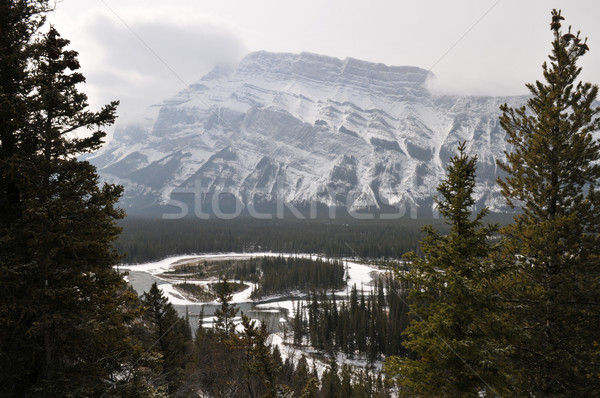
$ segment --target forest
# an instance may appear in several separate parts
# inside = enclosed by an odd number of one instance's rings
[[[579,81],[581,58],[590,50],[586,39],[563,25],[565,19],[560,10],[550,12],[551,52],[542,67],[543,81],[525,85],[531,94],[522,109],[501,105],[500,123],[512,148],[497,165],[503,173],[497,182],[507,205],[515,210],[507,224],[493,223],[486,209],[475,210],[478,159],[465,142],[459,142],[435,197],[442,220],[423,226],[396,222],[264,222],[238,220],[234,223],[127,219],[117,204],[124,188],[100,181],[95,168],[80,157],[103,146],[107,128],[115,122],[118,100],[91,112],[86,95],[77,88],[85,81],[76,51],[45,18],[53,9],[47,0],[0,0],[0,299],[0,397],[305,397],[592,397],[600,391],[600,313],[597,309],[600,297],[600,161],[598,85]],[[272,345],[267,326],[245,316],[231,300],[237,284],[223,275],[215,286],[216,308],[214,328],[190,327],[189,319],[180,316],[156,284],[139,297],[114,267],[122,261],[144,261],[174,254],[231,250],[244,251],[319,252],[324,255],[366,257],[397,265],[388,279],[378,281],[368,294],[352,287],[348,300],[338,300],[330,291],[343,285],[343,262],[315,265],[299,260],[263,259],[265,282],[256,295],[291,289],[308,289],[307,305],[298,305],[292,320],[292,345],[313,351],[323,366],[307,357],[291,358]],[[365,358],[369,366],[359,370],[338,358]],[[320,289],[304,282],[308,276]]]
[[[177,254],[189,253],[244,252],[271,251],[279,253],[317,253],[332,257],[350,257],[398,259],[406,252],[418,249],[418,243],[422,236],[422,226],[431,222],[445,230],[443,220],[357,220],[353,219],[279,220],[269,221],[246,218],[231,220],[201,220],[195,219],[167,220],[132,217],[127,217],[118,223],[123,229],[115,244],[116,250],[124,256],[123,261],[129,263],[140,263],[154,260]],[[508,216],[497,216],[507,221]]]
[[[347,285],[344,278],[345,270],[341,261],[331,261],[320,259],[311,259],[295,257],[280,257],[264,257],[259,260],[259,274],[257,288],[251,294],[252,299],[259,299],[265,296],[286,294],[294,291],[307,292],[311,290],[341,290]],[[248,277],[252,278],[252,273],[243,273],[242,269],[236,268],[235,275],[244,279]]]
[[[199,393],[217,397],[227,396],[246,397],[329,397],[333,396],[348,397],[391,397],[391,388],[381,373],[352,367],[346,364],[339,364],[335,356],[324,358],[328,365],[326,369],[319,372],[310,358],[298,351],[295,358],[283,358],[277,346],[271,347],[266,343],[269,335],[265,324],[258,325],[242,313],[241,330],[236,331],[233,321],[239,310],[231,301],[231,288],[228,281],[223,279],[218,294],[221,307],[217,314],[216,326],[211,329],[199,328],[192,339],[190,329],[175,327],[160,335],[160,325],[187,325],[184,319],[177,317],[173,309],[155,285],[141,300],[149,308],[158,308],[147,317],[148,323],[142,331],[155,330],[155,337],[160,344],[150,347],[150,351],[154,350],[154,357],[164,358],[161,370],[163,391],[171,396],[195,396]],[[157,368],[147,367],[145,378],[158,376],[151,371]]]
[[[308,295],[306,307],[298,302],[293,318],[290,322],[294,343],[298,345],[307,345],[329,353],[334,352],[341,352],[351,359],[356,355],[367,360],[367,367],[372,366],[375,362],[392,355],[406,356],[410,353],[401,345],[404,339],[402,335],[410,320],[406,289],[400,282],[389,275],[387,278],[378,278],[372,290],[367,295],[363,289],[359,294],[356,284],[351,287],[348,301],[338,299],[333,292],[329,295],[324,291],[313,291]]]

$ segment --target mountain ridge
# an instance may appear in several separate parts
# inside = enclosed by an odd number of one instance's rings
[[[218,67],[175,96],[154,107],[137,122],[117,126],[112,142],[89,158],[105,181],[123,184],[126,191],[121,203],[129,213],[162,212],[173,218],[185,213],[225,213],[231,215],[259,208],[268,213],[299,208],[342,208],[352,213],[367,210],[394,215],[410,208],[410,214],[432,214],[432,197],[459,142],[467,141],[469,151],[479,157],[478,204],[489,206],[494,212],[507,210],[494,181],[499,174],[495,161],[504,159],[504,152],[510,149],[498,121],[500,104],[521,106],[527,97],[481,97],[435,96],[427,91],[426,81],[434,76],[431,72],[412,66],[388,66],[350,58],[342,59],[309,53],[272,53],[261,51],[246,56],[236,68]]]

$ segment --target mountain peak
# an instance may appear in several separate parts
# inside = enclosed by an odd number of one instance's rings
[[[343,59],[304,52],[299,54],[259,51],[247,55],[236,68],[219,67],[173,98],[163,102],[153,116],[142,123],[120,126],[114,140],[91,159],[105,180],[125,185],[125,194],[122,204],[132,213],[149,210],[166,211],[168,204],[184,203],[188,212],[208,206],[207,212],[218,213],[221,201],[249,213],[256,207],[280,211],[282,205],[341,207],[349,211],[368,208],[399,213],[408,207],[422,214],[431,213],[435,188],[444,175],[446,165],[458,142],[468,141],[471,152],[480,155],[479,200],[497,210],[503,206],[494,183],[496,176],[496,159],[502,159],[507,146],[504,133],[498,123],[498,104],[508,102],[523,103],[523,98],[464,97],[434,97],[425,89],[425,80],[433,76],[430,71],[410,66],[391,66],[349,58]]]
[[[426,96],[425,81],[433,77],[432,73],[421,68],[410,66],[389,66],[379,63],[373,63],[352,58],[341,59],[333,57],[304,52],[299,54],[287,53],[273,53],[265,51],[258,51],[247,55],[240,63],[235,73],[236,78],[244,80],[260,76],[264,81],[301,82],[307,85],[327,85],[352,89],[360,96],[365,95],[379,95],[390,96],[396,100],[400,100],[402,95],[411,95]]]

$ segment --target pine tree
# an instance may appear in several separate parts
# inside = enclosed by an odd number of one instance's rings
[[[162,356],[162,368],[156,377],[165,380],[159,384],[166,386],[168,392],[174,393],[183,381],[185,366],[190,359],[191,343],[191,333],[189,323],[178,315],[177,311],[154,282],[148,292],[144,293],[141,300],[146,310],[143,318],[148,321],[151,332],[150,346],[146,348],[149,351],[156,347]]]
[[[296,396],[299,396],[306,385],[311,376],[310,372],[310,368],[307,360],[305,355],[302,355],[296,364],[292,377],[292,381],[291,386]]]
[[[295,308],[294,318],[293,316],[292,324],[294,344],[301,345],[303,341],[304,333],[304,307],[299,300]]]
[[[262,397],[265,398],[277,398],[279,390],[283,390],[283,386],[278,386],[276,382],[277,376],[280,368],[266,343],[268,335],[266,324],[262,323],[256,328],[256,321],[252,320],[242,313],[242,324],[244,328],[242,339],[244,345],[247,353],[247,360],[244,367],[248,374],[259,378],[266,392]]]
[[[19,219],[23,211],[18,183],[16,173],[11,171],[11,165],[18,157],[26,158],[29,153],[23,153],[24,149],[22,143],[28,133],[30,102],[35,93],[35,88],[31,76],[32,44],[38,31],[45,21],[45,14],[49,9],[48,0],[32,1],[0,0],[0,7],[0,191],[0,229],[5,240],[9,238],[8,234],[11,223]],[[4,250],[5,258],[15,254]],[[10,242],[6,242],[6,247],[10,247]]]
[[[318,384],[319,382],[317,377],[310,377],[312,378],[308,379],[300,395],[300,398],[316,398],[320,396],[319,393],[319,386]]]
[[[483,321],[490,301],[487,283],[492,273],[491,259],[492,247],[488,240],[495,230],[495,226],[482,226],[482,220],[487,212],[486,208],[473,216],[471,208],[475,203],[474,195],[476,164],[476,157],[466,156],[466,147],[463,142],[458,148],[458,154],[451,159],[447,177],[438,187],[441,197],[436,199],[440,213],[451,228],[450,233],[444,237],[430,226],[425,228],[426,236],[422,242],[423,259],[412,253],[407,256],[410,266],[409,273],[398,276],[412,285],[409,295],[410,307],[413,319],[405,332],[406,339],[404,346],[418,355],[417,359],[389,359],[386,367],[389,373],[397,378],[401,396],[434,396],[473,397],[483,390],[493,394],[496,379],[493,370],[488,367],[491,353],[487,352],[488,342]]]
[[[110,185],[99,186],[95,168],[87,162],[78,160],[77,155],[99,149],[105,134],[101,129],[114,122],[117,102],[113,102],[98,112],[87,111],[87,96],[76,89],[85,79],[78,71],[77,53],[66,49],[68,43],[53,27],[44,36],[38,33],[48,8],[46,1],[1,0],[0,5],[0,274],[3,284],[0,294],[0,384],[6,396],[55,395],[87,396],[103,394],[109,387],[114,393],[125,380],[117,376],[129,371],[136,354],[128,334],[127,323],[132,321],[132,314],[127,312],[132,295],[124,286],[124,280],[112,268],[119,258],[111,247],[120,230],[115,223],[124,213],[114,206],[121,194],[121,187]],[[82,129],[91,131],[85,138],[73,133]]]
[[[340,382],[339,397],[352,397],[352,375],[350,366],[348,364],[344,364],[341,368],[340,375]]]
[[[338,375],[336,363],[334,366],[329,366],[323,373],[321,380],[321,387],[320,396],[324,398],[341,398],[339,394],[341,387],[341,382]]]
[[[532,96],[520,110],[502,106],[501,123],[514,150],[506,155],[506,163],[499,163],[508,176],[498,181],[508,202],[522,211],[503,232],[506,238],[506,260],[514,269],[504,294],[510,307],[507,323],[514,324],[514,330],[507,335],[507,347],[511,348],[518,395],[535,396],[595,396],[600,386],[600,361],[598,349],[600,317],[598,306],[600,302],[600,197],[595,189],[600,177],[600,145],[591,134],[600,129],[599,108],[594,106],[599,86],[577,81],[581,70],[577,62],[589,50],[585,40],[571,33],[571,27],[566,34],[561,29],[562,14],[553,9],[551,25],[553,37],[550,63],[543,63],[544,81],[526,85]]]
[[[232,298],[233,288],[225,276],[221,276],[219,283],[216,286],[217,301],[221,303],[221,306],[215,310],[214,315],[216,317],[215,326],[216,331],[222,336],[224,341],[233,335],[235,328],[234,319],[239,309],[238,307],[231,303]]]

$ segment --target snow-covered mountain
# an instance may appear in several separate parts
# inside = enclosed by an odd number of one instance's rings
[[[266,218],[268,213],[334,208],[344,208],[351,212],[367,209],[392,216],[404,213],[414,216],[431,214],[432,198],[458,143],[466,140],[469,152],[479,157],[478,199],[496,211],[505,208],[495,182],[498,171],[495,160],[503,158],[507,145],[504,132],[498,122],[499,106],[506,102],[513,106],[524,104],[525,97],[467,97],[430,95],[424,84],[433,74],[420,68],[388,66],[349,58],[344,60],[307,53],[298,54],[255,52],[246,56],[236,68],[218,68],[172,98],[151,108],[138,122],[117,126],[112,142],[88,159],[97,166],[102,179],[124,185],[125,193],[121,203],[129,213],[166,212],[176,217],[188,212],[203,217],[209,213],[231,217],[243,212]]]

